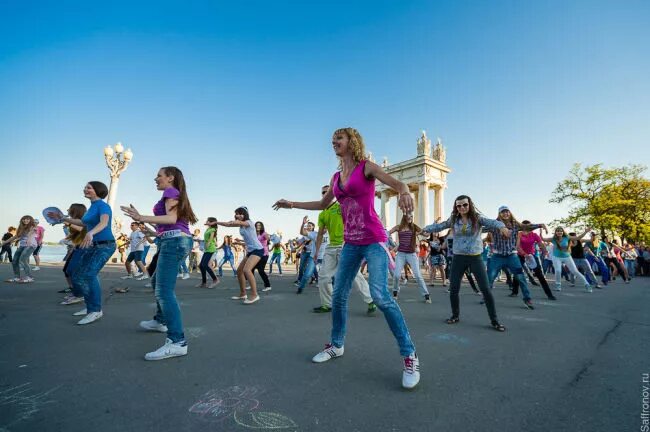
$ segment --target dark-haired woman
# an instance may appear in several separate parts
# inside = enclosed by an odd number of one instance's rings
[[[223,272],[222,268],[225,263],[229,263],[233,272],[233,276],[237,277],[236,266],[235,267],[234,256],[232,250],[232,236],[228,235],[224,237],[221,247],[217,248],[223,250],[223,256],[218,266],[219,277],[223,277]]]
[[[399,292],[399,282],[400,276],[405,264],[408,264],[412,270],[424,301],[426,303],[431,303],[430,295],[426,287],[426,284],[420,272],[419,261],[415,250],[418,236],[421,232],[421,228],[414,224],[412,214],[404,214],[400,223],[389,231],[389,236],[396,232],[398,233],[398,245],[395,263],[393,291],[393,297],[397,299]]]
[[[531,225],[529,221],[525,220],[521,224],[522,229],[518,234],[517,244],[516,246],[522,265],[527,264],[539,281],[546,295],[549,300],[556,300],[555,296],[553,295],[542,271],[540,259],[536,254],[535,246],[539,247],[543,254],[548,253],[545,244],[540,236],[531,229]]]
[[[445,229],[451,229],[454,238],[453,249],[454,254],[449,277],[450,281],[450,299],[452,315],[446,322],[450,324],[458,323],[460,314],[459,291],[462,277],[466,270],[470,269],[477,281],[487,308],[492,327],[498,331],[505,332],[505,327],[498,322],[493,296],[489,288],[489,283],[485,267],[481,256],[483,248],[483,242],[481,238],[482,227],[492,230],[498,230],[501,236],[510,237],[510,232],[501,221],[485,218],[475,207],[470,197],[466,195],[462,195],[456,198],[451,215],[447,221],[426,226],[422,231],[429,232],[439,232]]]
[[[427,241],[430,278],[430,285],[433,287],[436,273],[437,272],[439,273],[442,281],[442,286],[446,287],[447,285],[445,273],[445,267],[446,263],[444,255],[444,239],[441,240],[437,233],[431,233]]]
[[[264,224],[259,221],[255,223],[255,227],[258,240],[262,246],[264,255],[257,264],[253,270],[253,271],[257,270],[263,281],[265,287],[261,290],[264,292],[270,291],[272,288],[267,274],[265,270],[265,267],[269,259],[269,250],[268,246],[270,241],[270,236],[265,230]]]
[[[583,275],[578,271],[570,253],[570,245],[571,241],[580,241],[590,230],[585,231],[581,236],[569,236],[562,227],[555,228],[554,236],[550,238],[545,238],[542,240],[550,242],[553,246],[553,266],[555,270],[555,279],[556,291],[561,291],[561,282],[562,266],[565,265],[570,272],[583,284],[587,292],[592,292],[592,287]]]
[[[79,316],[86,315],[76,324],[85,325],[96,321],[103,316],[101,287],[98,274],[116,250],[116,243],[111,229],[112,219],[112,209],[104,200],[108,195],[108,188],[103,182],[91,181],[84,187],[84,196],[91,201],[91,205],[81,219],[65,217],[61,214],[50,214],[51,217],[59,218],[61,222],[84,228],[88,231],[79,245],[80,249],[79,264],[72,276],[73,285],[77,285],[77,290],[83,292],[86,308],[72,315]]]
[[[159,240],[154,290],[157,302],[157,310],[153,320],[140,322],[140,326],[147,330],[167,333],[165,344],[158,349],[145,355],[145,360],[157,360],[186,355],[188,350],[184,334],[181,313],[175,293],[175,289],[179,265],[188,255],[192,247],[192,237],[188,226],[198,221],[193,211],[187,194],[186,185],[182,172],[177,167],[169,166],[159,169],[155,181],[158,190],[163,192],[162,197],[153,207],[153,216],[143,216],[132,206],[121,206],[124,213],[136,221],[155,224],[157,236]]]
[[[362,260],[366,260],[368,268],[370,293],[374,302],[382,312],[398,344],[403,361],[402,387],[411,389],[420,381],[419,361],[402,312],[388,290],[389,253],[385,245],[387,238],[386,231],[374,208],[375,183],[377,179],[399,193],[398,206],[407,214],[413,211],[413,200],[406,185],[389,175],[373,162],[367,160],[363,138],[353,127],[336,130],[332,138],[332,145],[339,162],[339,170],[332,177],[329,188],[318,201],[296,203],[282,199],[273,204],[275,209],[296,207],[309,210],[325,210],[336,198],[340,204],[344,227],[344,244],[335,278],[334,294],[332,301],[332,328],[330,341],[323,350],[313,357],[312,362],[321,363],[343,355],[346,330],[348,301],[353,282],[361,266]]]
[[[217,226],[217,219],[213,217],[208,217],[205,224],[208,227],[204,234],[204,251],[199,265],[202,281],[197,287],[200,288],[214,288],[220,281],[209,264],[217,250],[216,241],[218,227]],[[206,273],[210,275],[211,279],[211,283],[207,285],[207,277]]]
[[[73,283],[72,276],[76,271],[79,265],[82,252],[79,246],[85,237],[86,233],[85,227],[81,227],[67,223],[69,229],[69,233],[66,238],[72,249],[65,259],[65,263],[62,270],[68,283],[71,293],[62,300],[61,305],[70,305],[84,302],[83,291]],[[82,219],[87,210],[86,206],[82,204],[72,204],[69,208],[67,212],[69,216],[74,219]]]
[[[235,210],[235,219],[228,222],[217,222],[218,225],[229,227],[239,227],[239,232],[243,239],[246,246],[246,255],[237,268],[237,274],[240,291],[239,296],[230,297],[234,300],[242,300],[243,304],[248,305],[252,304],[260,300],[254,275],[253,270],[264,256],[263,251],[263,247],[258,239],[254,223],[250,220],[250,216],[246,207],[240,207]],[[246,291],[246,281],[251,288],[251,298],[248,298]]]
[[[4,255],[6,254],[9,263],[12,263],[12,249],[11,244],[2,244],[0,251],[0,262],[4,262]],[[16,232],[16,227],[10,226],[7,231],[2,238],[2,243],[14,236]]]

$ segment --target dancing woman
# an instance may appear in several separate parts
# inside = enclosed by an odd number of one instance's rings
[[[498,231],[503,237],[509,237],[511,233],[501,221],[485,218],[475,207],[470,197],[466,195],[457,196],[451,215],[447,221],[426,226],[422,231],[429,232],[439,232],[446,229],[450,229],[454,239],[453,248],[453,258],[450,271],[450,299],[452,315],[446,322],[450,324],[458,323],[460,313],[459,296],[460,284],[463,275],[468,268],[476,278],[486,306],[492,327],[496,330],[501,332],[505,331],[505,327],[498,322],[494,300],[489,287],[489,283],[486,271],[481,255],[483,248],[481,233],[483,227]]]
[[[122,211],[134,220],[156,225],[156,232],[159,240],[158,249],[158,258],[155,273],[155,283],[154,287],[157,307],[156,314],[152,320],[140,322],[140,326],[147,330],[167,333],[165,344],[156,350],[145,354],[145,360],[157,360],[186,355],[188,351],[184,333],[181,313],[175,293],[175,289],[179,265],[188,255],[192,247],[192,238],[189,228],[189,224],[195,224],[198,220],[193,211],[188,196],[183,174],[177,167],[169,166],[160,169],[155,179],[157,190],[163,191],[161,199],[155,204],[152,215],[142,215],[132,206],[121,206]]]
[[[76,324],[85,325],[96,321],[103,316],[101,288],[98,274],[116,250],[116,243],[111,229],[112,219],[112,211],[110,207],[104,200],[108,195],[108,188],[103,182],[91,181],[84,187],[84,196],[92,202],[88,210],[81,219],[65,217],[61,214],[50,214],[50,217],[57,218],[62,222],[87,229],[86,235],[80,244],[81,252],[78,266],[72,277],[73,285],[78,292],[83,292],[86,308],[72,315],[79,316],[86,315]]]
[[[228,235],[224,237],[221,247],[217,248],[223,250],[223,256],[218,266],[219,277],[223,276],[222,268],[225,263],[229,263],[233,272],[234,276],[237,277],[237,273],[235,265],[234,256],[232,250],[232,236]]]
[[[246,246],[246,255],[237,268],[237,274],[240,291],[239,296],[230,297],[234,300],[242,300],[242,304],[249,305],[261,300],[258,294],[253,270],[263,257],[263,247],[258,239],[254,223],[250,219],[248,211],[246,207],[240,207],[235,210],[234,220],[227,222],[217,222],[218,225],[229,227],[239,227],[239,232],[243,239]],[[251,288],[251,293],[252,297],[248,298],[246,292],[246,280]]]
[[[253,271],[257,270],[263,281],[265,287],[261,290],[264,292],[270,291],[272,289],[267,273],[266,275],[265,267],[269,259],[269,250],[268,246],[270,241],[270,236],[265,230],[264,224],[259,221],[255,223],[255,228],[258,240],[263,248],[263,256],[257,264],[253,270]]]
[[[394,271],[393,298],[397,298],[399,293],[399,281],[402,270],[407,263],[412,270],[425,303],[431,303],[430,295],[426,287],[426,284],[421,274],[418,257],[415,251],[419,235],[422,231],[420,227],[413,223],[413,218],[412,214],[404,214],[399,225],[397,225],[390,230],[388,234],[389,236],[396,232],[398,233],[398,245],[396,259],[396,267]]]
[[[36,231],[36,222],[32,216],[26,215],[21,218],[15,234],[1,243],[3,247],[12,243],[18,240],[18,247],[14,254],[13,259],[11,262],[14,274],[14,278],[7,280],[7,282],[14,283],[29,283],[33,282],[29,260],[37,246]],[[21,267],[25,276],[21,278]]]
[[[78,285],[73,284],[72,276],[78,268],[80,262],[80,258],[82,254],[81,244],[86,235],[86,228],[70,224],[67,224],[69,228],[69,233],[65,239],[71,244],[72,250],[66,257],[64,265],[62,270],[68,283],[71,293],[62,300],[61,305],[70,305],[80,303],[84,301],[83,292],[79,289]],[[82,219],[87,210],[86,206],[82,204],[71,204],[67,212],[70,217],[76,219]]]
[[[344,225],[344,244],[341,252],[339,265],[335,276],[334,293],[332,304],[332,325],[331,340],[320,353],[313,357],[314,362],[320,363],[343,355],[347,316],[347,304],[353,281],[359,271],[363,258],[368,262],[370,292],[374,302],[384,314],[386,320],[399,346],[401,355],[405,358],[401,385],[406,388],[414,388],[420,380],[419,361],[404,318],[399,307],[388,291],[388,268],[389,256],[384,244],[387,240],[386,232],[374,208],[375,183],[377,179],[399,193],[399,206],[405,214],[413,211],[413,201],[406,185],[386,173],[378,165],[366,159],[364,142],[358,131],[352,128],[344,128],[336,131],[333,136],[332,145],[335,153],[339,160],[339,171],[332,177],[329,188],[319,201],[303,202],[293,202],[282,199],[273,204],[275,209],[296,207],[309,210],[325,210],[336,198],[340,204]]]
[[[431,233],[427,241],[428,247],[428,255],[430,271],[430,285],[433,287],[436,273],[439,272],[442,282],[442,286],[446,288],[447,284],[445,273],[445,266],[446,264],[444,256],[443,243],[437,233]]]
[[[583,284],[587,292],[592,292],[592,287],[582,274],[578,271],[570,253],[570,245],[572,241],[580,241],[591,229],[586,230],[581,236],[569,236],[562,227],[557,227],[554,232],[554,236],[549,238],[542,239],[549,242],[553,245],[553,254],[552,259],[555,272],[555,279],[556,291],[561,291],[561,282],[562,266],[565,265],[572,274],[576,278]]]
[[[556,298],[552,293],[543,273],[541,263],[539,258],[535,253],[535,246],[538,246],[542,253],[546,254],[547,250],[545,244],[540,236],[531,229],[531,224],[528,220],[524,220],[521,224],[522,229],[518,234],[516,247],[523,266],[526,261],[530,262],[529,266],[539,281],[546,295],[549,300],[556,300]]]
[[[217,226],[217,219],[213,217],[208,217],[205,224],[208,227],[204,234],[204,252],[199,265],[202,281],[197,287],[200,288],[213,288],[220,282],[218,277],[215,274],[213,270],[209,265],[213,255],[215,254],[217,249],[216,240],[218,227]],[[206,273],[210,275],[211,279],[211,282],[208,286]]]

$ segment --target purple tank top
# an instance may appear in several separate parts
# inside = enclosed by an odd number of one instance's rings
[[[336,172],[333,178],[334,194],[340,204],[344,227],[344,241],[349,244],[361,246],[376,243],[385,243],[387,239],[385,230],[374,208],[375,190],[375,181],[366,178],[364,172],[366,161],[361,161],[354,169],[345,187],[340,184],[340,172]]]

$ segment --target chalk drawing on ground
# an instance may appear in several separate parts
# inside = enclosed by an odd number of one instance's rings
[[[279,413],[260,411],[261,404],[258,398],[265,392],[262,388],[254,386],[232,386],[224,389],[212,390],[203,395],[200,400],[189,408],[189,412],[197,416],[204,421],[212,423],[222,422],[230,418],[239,426],[251,429],[271,429],[275,430],[284,429],[297,429],[297,424],[290,418]]]

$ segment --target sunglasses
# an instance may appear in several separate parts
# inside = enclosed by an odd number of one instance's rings
[[[462,204],[458,204],[457,203],[456,208],[465,208],[469,207],[469,203],[464,203]]]

